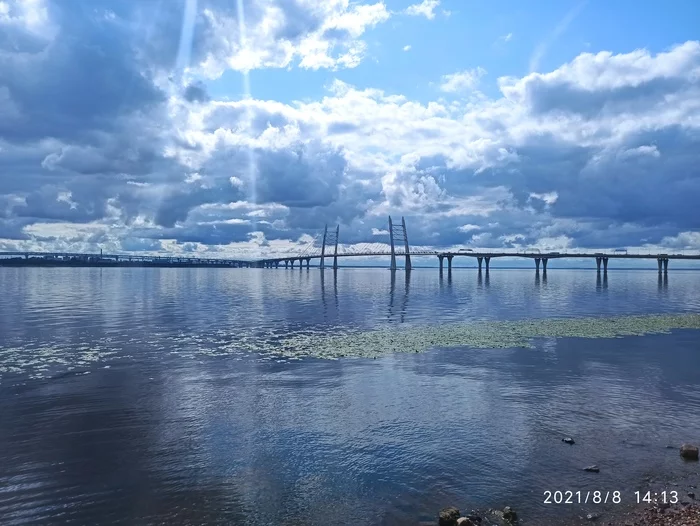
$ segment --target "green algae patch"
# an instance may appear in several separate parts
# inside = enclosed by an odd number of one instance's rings
[[[333,359],[348,357],[376,357],[393,353],[415,353],[438,347],[463,347],[487,349],[504,348],[532,348],[532,340],[540,338],[616,338],[668,333],[672,330],[683,329],[700,329],[700,314],[678,314],[672,315],[622,316],[618,317],[545,319],[509,321],[497,321],[388,328],[366,331],[355,331],[340,333],[315,333],[300,335],[282,336],[267,342],[260,341],[245,349],[263,354],[274,354],[290,357],[311,357]]]

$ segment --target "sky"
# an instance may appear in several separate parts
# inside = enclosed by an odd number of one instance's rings
[[[339,225],[341,244],[387,242],[387,219],[405,217],[410,245],[440,248],[535,248],[553,250],[612,248],[672,252],[700,250],[700,4],[695,0],[654,1],[608,0],[388,0],[382,1],[315,0],[0,0],[0,250],[205,253],[210,257],[238,256],[263,257],[300,251],[325,227]]]

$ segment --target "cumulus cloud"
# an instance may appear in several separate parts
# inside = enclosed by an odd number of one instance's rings
[[[452,93],[460,92],[473,89],[477,86],[481,78],[487,73],[485,69],[478,67],[476,68],[443,76],[440,88],[443,92]]]
[[[422,2],[415,4],[410,5],[405,11],[406,14],[412,16],[423,16],[430,20],[435,19],[435,11],[440,4],[440,0],[423,0]]]
[[[665,50],[583,53],[554,70],[498,79],[499,95],[488,97],[474,89],[485,71],[479,67],[437,79],[445,93],[470,95],[419,101],[384,89],[333,80],[321,97],[290,102],[216,96],[206,80],[224,71],[263,68],[333,69],[360,64],[366,50],[365,35],[390,17],[383,3],[272,1],[247,5],[245,39],[239,39],[239,13],[223,0],[201,0],[193,16],[193,41],[187,58],[180,57],[183,8],[155,12],[157,3],[94,1],[89,9],[82,4],[33,0],[4,2],[0,12],[0,241],[1,248],[206,251],[218,254],[265,254],[298,248],[327,224],[341,224],[341,240],[349,243],[383,239],[388,215],[406,217],[411,242],[418,245],[589,247],[650,245],[684,248],[697,246],[696,204],[700,199],[700,42],[690,41]]]

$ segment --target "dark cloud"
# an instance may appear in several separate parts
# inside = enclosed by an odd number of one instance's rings
[[[637,85],[624,85],[615,88],[596,90],[585,89],[567,82],[548,83],[540,79],[528,83],[526,92],[528,101],[534,114],[553,113],[559,112],[577,114],[588,119],[594,118],[604,114],[613,115],[637,110],[640,106],[647,107],[653,106],[663,101],[665,95],[685,89],[693,85],[687,79],[677,78],[655,78]]]
[[[184,93],[184,97],[187,101],[192,102],[208,102],[210,98],[207,92],[206,87],[202,82],[196,82],[187,86]]]
[[[0,54],[0,84],[6,87],[19,112],[18,117],[9,121],[0,121],[0,138],[12,143],[36,141],[48,137],[66,140],[89,140],[89,136],[97,131],[113,132],[131,112],[146,112],[164,100],[164,94],[152,83],[151,73],[138,58],[132,46],[133,40],[128,28],[109,21],[97,23],[91,4],[83,2],[65,3],[51,5],[61,29],[42,52]]]

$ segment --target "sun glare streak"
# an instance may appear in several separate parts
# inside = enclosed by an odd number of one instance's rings
[[[255,156],[252,145],[247,149],[247,177],[249,185],[249,201],[255,204],[257,201],[257,180]],[[253,118],[251,104],[252,100],[250,84],[249,70],[242,71],[243,79],[243,93],[245,108],[245,125],[251,137],[253,131],[252,122]],[[247,45],[245,14],[243,0],[237,0],[237,13],[239,33],[239,43],[241,50],[246,49]],[[257,231],[257,223],[255,218],[251,218],[253,232]]]
[[[192,51],[194,43],[194,29],[197,10],[197,0],[185,0],[185,5],[176,62],[176,73],[179,80],[185,75],[190,65]]]

